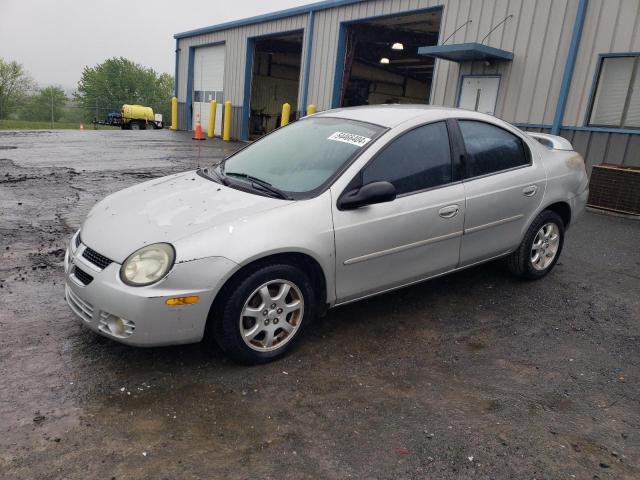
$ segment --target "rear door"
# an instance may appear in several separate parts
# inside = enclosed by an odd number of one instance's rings
[[[545,171],[540,161],[536,159],[524,139],[512,132],[493,124],[476,120],[459,119],[457,123],[464,148],[464,185],[466,201],[466,210],[460,257],[460,266],[468,265],[509,252],[517,247],[532,215],[538,207],[543,197],[546,180]]]
[[[415,128],[397,137],[367,163],[347,187],[332,186],[336,255],[336,289],[338,303],[395,287],[453,269],[457,265],[464,218],[464,188],[452,166],[452,155],[447,126],[444,120]],[[343,192],[374,181],[390,181],[397,189],[397,198],[391,202],[371,205],[353,210],[341,211],[335,202]]]

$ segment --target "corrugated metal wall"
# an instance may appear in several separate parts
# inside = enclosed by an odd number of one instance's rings
[[[440,36],[440,44],[459,27],[471,20],[469,24],[459,29],[446,43],[481,42],[491,29],[509,15],[514,15],[485,39],[484,44],[514,52],[514,61],[489,66],[479,62],[464,65],[461,72],[458,63],[438,60],[435,67],[432,103],[437,105],[456,106],[460,74],[498,74],[502,76],[496,111],[496,115],[508,121],[523,123],[552,123],[570,38],[579,0],[376,0],[316,13],[316,30],[314,34],[314,55],[312,59],[309,90],[309,102],[316,102],[320,109],[330,108],[340,22],[348,21],[444,5]]]
[[[584,27],[582,38],[573,76],[563,123],[564,125],[583,126],[584,124],[599,54],[614,52],[640,52],[640,0],[590,0]]]
[[[437,105],[456,106],[460,76],[466,74],[500,74],[501,82],[496,110],[497,116],[513,123],[551,125],[553,120],[579,0],[371,0],[315,12],[313,44],[309,76],[308,103],[315,103],[320,111],[331,107],[340,25],[345,22],[435,7],[443,7],[440,43],[466,22],[472,21],[457,31],[447,43],[480,42],[494,26],[511,14],[509,19],[486,38],[484,44],[514,52],[514,61],[490,65],[478,62],[461,65],[454,62],[436,60],[431,102]],[[563,125],[582,126],[588,104],[599,53],[630,51],[640,51],[640,2],[636,0],[590,0]],[[256,36],[302,29],[306,26],[307,14],[294,16],[179,40],[179,102],[185,102],[189,46],[226,41],[225,95],[234,105],[234,137],[239,135],[243,98],[247,38]],[[602,151],[612,158],[619,158],[624,149],[623,162],[630,163],[638,151],[637,136],[612,133],[571,131],[571,139],[584,147],[584,153],[589,159],[603,158]],[[307,40],[305,34],[303,49],[305,53]]]
[[[309,79],[308,103],[315,103],[320,110],[331,108],[340,24],[344,22],[440,6],[444,6],[440,36],[441,42],[467,21],[472,22],[457,31],[447,43],[480,42],[494,26],[509,15],[514,15],[491,34],[484,43],[491,46],[515,52],[513,61],[491,66],[478,62],[463,66],[462,74],[498,74],[502,76],[496,114],[508,121],[524,123],[552,123],[565,59],[576,13],[578,0],[373,0],[316,12],[312,56]],[[225,98],[231,100],[234,106],[243,106],[245,51],[248,37],[305,28],[307,14],[296,16],[179,40],[179,101],[185,101],[188,57],[188,47],[222,41],[226,42]],[[457,63],[438,60],[435,67],[432,103],[438,105],[455,106],[457,101],[460,68]]]
[[[179,52],[178,69],[178,102],[186,102],[186,91],[189,48],[220,42],[225,42],[225,54],[224,93],[225,100],[231,100],[233,107],[232,136],[236,138],[240,136],[241,121],[242,117],[240,108],[243,104],[247,38],[303,29],[306,25],[306,15],[300,15],[272,21],[196,36],[180,39],[178,43]],[[188,106],[182,105],[182,111],[179,116],[185,119]],[[303,53],[306,47],[306,39],[303,39]],[[183,128],[183,122],[179,128]]]
[[[454,35],[450,42],[455,43],[481,41],[491,27],[513,14],[484,41],[491,46],[513,52],[514,58],[512,62],[504,62],[488,66],[481,62],[466,63],[461,67],[456,63],[441,61],[437,79],[434,103],[456,107],[459,75],[481,74],[501,74],[500,86],[495,115],[511,122],[540,124],[552,122],[559,93],[564,64],[577,9],[578,0],[561,1],[553,0],[497,0],[491,2],[491,8],[478,8],[480,2],[460,1],[457,12],[450,11],[445,17],[445,34],[470,19],[474,22],[479,19],[475,27],[471,24]]]

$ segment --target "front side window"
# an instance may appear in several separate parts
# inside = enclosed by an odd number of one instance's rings
[[[225,161],[222,172],[228,177],[240,182],[245,177],[247,185],[251,183],[251,177],[268,183],[279,190],[296,195],[311,192],[320,187],[381,134],[385,128],[376,125],[345,119],[321,117],[313,117],[293,123],[277,130],[255,143],[243,149]]]
[[[376,181],[388,181],[396,187],[397,195],[409,193],[450,183],[452,178],[452,170],[450,146],[448,132],[445,122],[438,122],[413,129],[394,140],[370,163],[366,166],[362,173],[362,183],[365,184]]]
[[[501,128],[484,122],[465,120],[458,121],[467,155],[465,157],[466,177],[469,178],[494,173],[526,165],[530,163],[524,143],[520,138]]]
[[[589,118],[589,125],[619,128],[640,128],[640,56],[626,56],[606,57],[602,59],[598,76],[596,91]]]

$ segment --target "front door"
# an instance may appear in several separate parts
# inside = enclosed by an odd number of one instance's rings
[[[339,303],[406,284],[453,269],[457,266],[464,219],[464,188],[461,182],[457,182],[452,167],[452,157],[446,122],[436,122],[413,129],[396,138],[365,166],[346,190],[376,181],[389,181],[396,187],[397,197],[394,201],[341,211],[335,203],[343,191],[332,190],[336,253],[336,292]]]

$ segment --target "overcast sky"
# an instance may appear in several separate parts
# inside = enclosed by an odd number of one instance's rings
[[[174,73],[174,44],[173,34],[192,29],[311,3],[312,0],[192,0],[186,1],[148,0],[0,0],[0,57],[20,62],[41,86],[59,85],[66,89],[74,89],[85,65],[94,65],[114,56],[122,56],[161,72]]]

